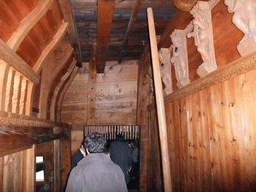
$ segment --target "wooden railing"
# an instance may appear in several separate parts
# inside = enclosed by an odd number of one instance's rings
[[[139,125],[92,125],[88,126],[84,126],[84,135],[90,134],[90,133],[94,132],[98,132],[103,134],[107,140],[112,140],[116,139],[116,135],[119,134],[120,134],[127,140],[139,139],[140,127]]]

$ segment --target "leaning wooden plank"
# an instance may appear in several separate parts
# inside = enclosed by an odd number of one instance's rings
[[[39,73],[42,67],[42,65],[44,61],[52,50],[54,50],[54,49],[57,45],[63,38],[67,30],[68,24],[68,23],[63,20],[62,23],[62,24],[53,38],[53,39],[45,48],[42,52],[41,56],[40,57],[37,61],[33,68],[37,73]]]
[[[152,8],[148,8],[147,11],[148,15],[149,37],[150,35],[151,53],[153,70],[155,94],[156,98],[156,102],[158,118],[159,134],[160,138],[161,154],[162,159],[163,175],[165,192],[171,192],[172,190],[172,184],[171,175],[170,162],[168,150],[167,132],[166,127],[166,120],[164,102],[163,95],[163,91],[161,77],[160,73],[159,60],[157,44],[156,36],[155,31],[154,21]]]
[[[34,83],[37,84],[39,83],[39,78],[40,78],[38,74],[34,72],[32,68],[22,59],[12,50],[10,48],[1,38],[0,41],[0,59],[1,59],[18,71],[27,78]]]
[[[22,19],[19,26],[16,30],[12,35],[8,41],[7,44],[15,53],[16,51],[23,40],[36,23],[43,17],[48,10],[52,4],[52,2],[55,0],[40,0],[38,4],[26,17]]]

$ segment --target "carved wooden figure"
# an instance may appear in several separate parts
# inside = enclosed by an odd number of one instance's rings
[[[256,0],[225,0],[224,2],[228,7],[228,12],[230,13],[234,13],[232,20],[236,27],[244,33],[244,36],[238,45],[237,48],[241,56],[243,56],[256,50]]]
[[[169,48],[161,48],[159,52],[160,65],[161,75],[162,80],[165,86],[164,90],[166,94],[169,94],[173,92],[172,87],[171,67],[170,56],[170,52]]]
[[[186,33],[182,30],[175,29],[171,36],[170,35],[173,44],[171,46],[173,52],[172,54],[171,63],[174,65],[176,78],[177,80],[177,84],[178,88],[181,88],[186,85],[190,83],[189,77],[188,66],[187,46],[186,39]]]
[[[213,32],[212,27],[211,10],[209,4],[209,2],[199,1],[197,3],[190,12],[194,17],[193,23],[194,27],[194,31],[193,32],[188,34],[188,37],[194,36],[194,42],[197,47],[198,52],[200,53],[203,60],[203,62],[199,67],[197,70],[197,74],[201,77],[202,77],[217,69],[213,40]]]

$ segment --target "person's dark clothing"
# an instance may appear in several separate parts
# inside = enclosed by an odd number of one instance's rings
[[[84,155],[81,153],[80,148],[74,153],[74,154],[71,159],[71,170],[75,167],[80,160],[84,158]]]
[[[111,142],[109,150],[110,152],[110,157],[112,161],[116,164],[120,166],[124,174],[126,183],[128,184],[130,179],[129,172],[129,170],[132,165],[132,160],[133,158],[131,152],[132,150],[128,143],[118,139],[112,142]]]

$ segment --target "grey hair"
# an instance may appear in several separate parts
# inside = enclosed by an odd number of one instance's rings
[[[86,136],[84,142],[84,146],[87,148],[90,153],[102,153],[107,142],[103,135],[102,134],[97,132],[94,132]]]

